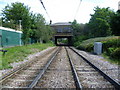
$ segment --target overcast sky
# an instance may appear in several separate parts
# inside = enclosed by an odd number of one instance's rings
[[[30,7],[31,7],[31,11],[35,12],[33,13],[38,13],[42,14],[45,18],[48,23],[51,18],[52,22],[52,23],[61,22],[66,22],[73,21],[75,19],[80,23],[86,23],[88,22],[90,18],[90,14],[93,14],[94,13],[93,8],[94,10],[94,7],[98,6],[102,8],[103,7],[109,7],[115,11],[119,10],[118,9],[118,3],[120,0],[82,0],[82,1],[77,14],[76,13],[78,7],[81,0],[42,0],[50,17],[49,18],[42,6],[39,0],[0,0],[0,12],[1,14],[1,10],[8,4],[10,5],[11,3],[16,2],[21,2]],[[76,14],[76,18],[75,16]]]

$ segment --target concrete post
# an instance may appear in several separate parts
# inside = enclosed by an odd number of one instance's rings
[[[100,42],[95,42],[94,45],[94,53],[98,55],[102,53],[102,43]]]

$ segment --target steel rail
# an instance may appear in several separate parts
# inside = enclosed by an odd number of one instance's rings
[[[117,89],[119,89],[120,87],[120,83],[116,82],[116,81],[106,74],[101,70],[89,61],[82,55],[72,48],[70,46],[69,48],[73,51],[85,61],[96,70],[107,80]]]
[[[62,48],[58,48],[58,50],[54,53],[53,54],[45,65],[42,70],[40,70],[39,74],[37,76],[33,81],[28,87],[28,89],[30,89],[34,88],[37,83],[41,78],[44,74],[47,69],[51,63],[57,55],[61,49]]]
[[[76,88],[78,88],[82,90],[82,86],[78,77],[78,75],[73,63],[71,58],[66,47],[65,47],[67,54],[70,64],[74,78],[76,86]]]
[[[6,74],[0,78],[0,83],[1,83],[12,76],[18,72],[19,72],[28,66],[29,65],[24,65],[14,70],[9,73]]]
[[[31,63],[27,62],[23,65],[22,65],[18,68],[17,68],[10,72],[1,77],[0,78],[0,84],[7,79],[11,77],[22,70],[27,67],[32,63],[36,61],[33,61],[35,60],[31,61]],[[27,65],[26,66],[26,64],[27,64]]]

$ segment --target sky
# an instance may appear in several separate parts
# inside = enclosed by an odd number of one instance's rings
[[[98,6],[102,8],[105,7],[111,7],[109,8],[115,11],[119,10],[118,9],[118,3],[120,0],[42,0],[46,9],[48,13],[48,14],[47,16],[46,12],[43,7],[41,3],[40,4],[40,0],[0,0],[0,14],[2,9],[3,11],[3,8],[7,5],[11,5],[11,3],[18,2],[24,3],[24,5],[26,5],[30,7],[31,8],[30,10],[34,12],[32,13],[38,13],[42,14],[48,24],[51,18],[52,22],[52,23],[63,22],[71,22],[75,19],[76,19],[78,23],[86,23],[90,21],[88,20],[92,17],[89,15],[94,13],[94,7]],[[80,3],[80,1],[82,1],[81,4]],[[80,4],[80,6],[78,5]],[[79,6],[79,9],[78,7]]]

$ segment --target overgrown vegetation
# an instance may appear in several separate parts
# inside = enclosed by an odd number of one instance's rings
[[[27,45],[23,46],[19,46],[8,48],[5,49],[9,51],[7,52],[6,53],[3,57],[2,55],[2,59],[0,59],[0,66],[1,64],[0,69],[4,69],[11,68],[10,63],[17,62],[24,60],[26,56],[27,57],[30,53],[31,54],[38,52],[51,46],[53,46],[53,44],[52,43],[42,44],[36,43],[38,44]]]
[[[112,34],[119,36],[120,36],[120,10],[118,10],[114,15],[111,20],[111,25],[110,23],[111,26]]]

